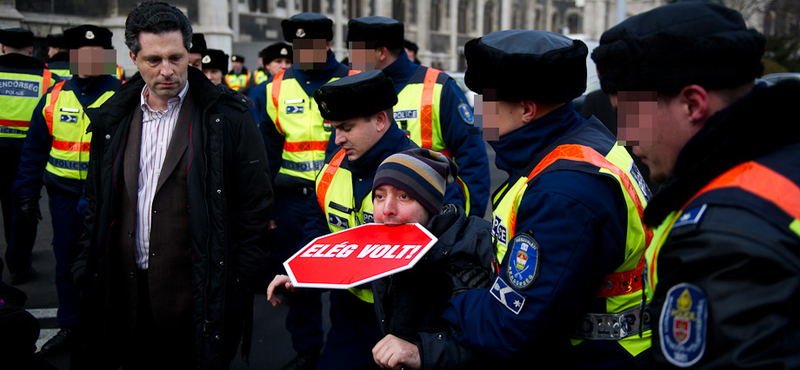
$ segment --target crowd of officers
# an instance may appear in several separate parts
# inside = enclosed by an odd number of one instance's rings
[[[526,30],[498,31],[467,42],[465,84],[480,96],[477,116],[456,83],[444,72],[415,63],[406,52],[403,23],[375,15],[348,22],[349,66],[339,62],[331,49],[334,22],[318,13],[300,13],[281,22],[285,41],[261,50],[257,72],[245,69],[243,57],[207,48],[201,34],[192,36],[189,65],[201,69],[212,83],[232,89],[248,104],[265,145],[275,202],[264,230],[270,254],[261,283],[283,272],[282,262],[316,237],[387,218],[377,186],[388,184],[407,190],[403,198],[422,204],[427,216],[411,219],[436,229],[431,217],[456,212],[458,220],[481,219],[491,203],[491,222],[471,221],[469,230],[456,228],[455,245],[485,259],[403,285],[400,278],[331,293],[331,330],[324,341],[320,291],[289,289],[283,293],[290,310],[285,323],[297,355],[284,369],[475,368],[504,365],[570,368],[800,368],[800,320],[794,313],[800,304],[800,144],[790,106],[800,97],[800,84],[788,81],[772,86],[754,82],[763,70],[764,36],[746,27],[741,14],[717,4],[681,1],[634,16],[605,32],[593,54],[602,88],[620,114],[617,138],[596,118],[582,119],[571,102],[586,91],[586,44],[555,33]],[[114,68],[63,71],[64,63],[93,58],[112,48],[110,30],[87,25],[65,30],[62,41],[70,54],[55,54],[47,66],[29,57],[33,34],[22,29],[2,30],[3,55],[0,59],[0,145],[7,168],[1,190],[11,284],[22,284],[35,275],[30,260],[42,184],[47,187],[53,222],[61,332],[42,349],[52,354],[70,348],[80,319],[79,294],[70,271],[83,226],[82,197],[89,161],[90,121],[83,111],[101,106],[122,84]],[[484,137],[496,152],[496,166],[510,177],[489,197],[489,170]],[[446,296],[425,301],[386,300],[440,284],[446,278]],[[661,188],[653,195],[624,145],[632,146]],[[200,353],[195,366],[228,368],[226,361],[207,362]],[[380,171],[386,162],[428,162]],[[484,246],[478,236],[484,231],[493,240]],[[435,317],[423,325],[409,316]],[[441,192],[419,190],[436,183]],[[441,175],[421,176],[423,168]]]

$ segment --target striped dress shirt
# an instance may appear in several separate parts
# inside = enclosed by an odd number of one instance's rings
[[[144,270],[148,269],[152,206],[161,170],[184,99],[188,90],[188,80],[185,86],[177,96],[168,100],[168,106],[166,111],[153,110],[147,103],[150,91],[146,84],[141,93],[142,127],[141,144],[139,166],[137,207],[137,219],[135,243],[135,259],[137,267]]]

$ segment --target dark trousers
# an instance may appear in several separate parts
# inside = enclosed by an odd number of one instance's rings
[[[269,231],[268,237],[271,252],[270,263],[273,272],[271,276],[280,273],[284,273],[282,263],[298,251],[302,246],[304,222],[305,217],[310,207],[319,207],[308,199],[307,195],[276,190],[275,203],[271,217],[275,221],[277,228]],[[291,333],[293,349],[298,353],[311,352],[318,353],[322,346],[323,339],[322,318],[322,305],[320,293],[315,290],[311,289],[296,293],[288,293],[284,295],[289,308],[286,321],[286,328]]]
[[[7,246],[5,254],[6,262],[11,273],[26,272],[31,266],[31,256],[36,237],[38,220],[31,221],[24,218],[17,209],[16,203],[12,194],[13,186],[16,176],[20,159],[21,148],[0,147],[0,158],[4,158],[0,163],[0,201],[2,205],[3,221]]]
[[[61,327],[74,327],[78,325],[80,298],[78,290],[74,286],[71,270],[71,264],[79,253],[78,242],[84,227],[83,218],[78,211],[78,204],[80,196],[48,188],[49,202],[54,236],[53,241],[53,249],[56,261],[56,286],[59,304],[57,315],[57,321]]]
[[[381,330],[378,324],[373,304],[362,301],[347,290],[333,290],[330,295],[330,307],[331,325],[317,370],[365,370],[380,369],[373,360],[372,349],[382,338]]]

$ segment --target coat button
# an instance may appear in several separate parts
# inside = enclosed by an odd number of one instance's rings
[[[215,335],[215,339],[219,340],[220,339],[220,335],[216,334],[218,335]]]
[[[106,134],[105,136],[105,140],[106,138],[107,140],[111,138],[111,135],[110,134]]]
[[[220,266],[224,266],[224,261],[221,261],[219,262]]]
[[[156,214],[158,212],[155,210],[154,209],[153,214]]]
[[[131,278],[134,278],[135,277],[135,273],[134,272],[130,272],[130,274],[129,274]]]
[[[132,238],[133,237],[133,233],[134,232],[130,231],[126,234],[128,234],[128,237]]]
[[[218,118],[216,118],[215,121],[216,122],[218,123],[219,121],[220,123],[220,119]]]
[[[219,189],[215,192],[217,192],[217,194],[221,194],[221,189]]]

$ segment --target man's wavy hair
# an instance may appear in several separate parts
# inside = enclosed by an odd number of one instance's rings
[[[147,1],[142,3],[130,12],[126,20],[125,31],[125,42],[133,54],[137,55],[141,48],[139,36],[142,32],[152,33],[158,35],[175,31],[179,31],[182,35],[184,47],[189,51],[193,32],[189,20],[179,9],[164,2]]]

